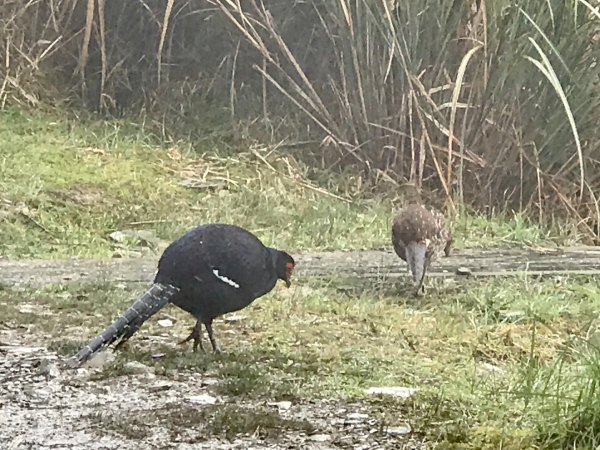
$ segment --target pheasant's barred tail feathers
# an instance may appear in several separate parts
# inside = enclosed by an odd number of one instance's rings
[[[120,343],[124,342],[136,332],[144,322],[166,305],[179,290],[177,287],[166,284],[155,283],[151,288],[98,336],[83,348],[72,358],[66,364],[71,368],[76,368],[91,358],[98,352],[119,339]]]

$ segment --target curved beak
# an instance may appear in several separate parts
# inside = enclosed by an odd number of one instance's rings
[[[427,246],[424,242],[416,242],[412,241],[406,247],[406,260],[412,275],[413,280],[418,292],[421,288],[427,267],[427,260],[426,256]]]

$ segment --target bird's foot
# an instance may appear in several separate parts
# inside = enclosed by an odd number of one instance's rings
[[[414,295],[415,297],[419,297],[423,295],[425,295],[426,291],[425,285],[423,284],[415,290]]]
[[[182,345],[188,342],[194,338],[194,331],[192,331],[186,338],[182,340],[177,343],[178,345]]]
[[[198,351],[198,347],[200,347],[201,351],[204,352],[204,350],[201,339],[198,335],[197,339],[195,336],[193,346],[192,348],[194,353],[195,353]]]
[[[178,341],[178,345],[182,345],[190,341],[191,340],[193,340],[193,352],[197,352],[198,346],[203,352],[204,350],[202,343],[201,334],[201,333],[197,326],[195,326],[187,337],[179,342]]]

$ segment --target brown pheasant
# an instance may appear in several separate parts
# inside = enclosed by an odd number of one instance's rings
[[[417,289],[416,294],[425,290],[423,282],[426,271],[432,261],[436,260],[442,252],[447,256],[449,256],[453,239],[451,231],[447,225],[444,216],[438,211],[432,208],[416,204],[411,204],[401,209],[394,219],[392,227],[392,241],[396,254],[407,263],[409,271],[412,275],[413,281]]]

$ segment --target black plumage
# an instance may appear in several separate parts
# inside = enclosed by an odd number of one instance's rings
[[[105,347],[118,340],[118,347],[134,334],[145,321],[169,302],[192,314],[197,320],[192,332],[182,343],[194,339],[194,350],[202,346],[201,335],[202,323],[206,327],[213,350],[219,352],[211,324],[215,318],[226,313],[240,310],[273,289],[278,279],[284,280],[288,288],[295,264],[293,257],[285,252],[264,246],[258,238],[248,231],[234,225],[218,224],[207,224],[193,229],[169,245],[159,260],[157,273],[152,288],[99,336],[82,349],[75,357],[72,365],[80,365]]]

